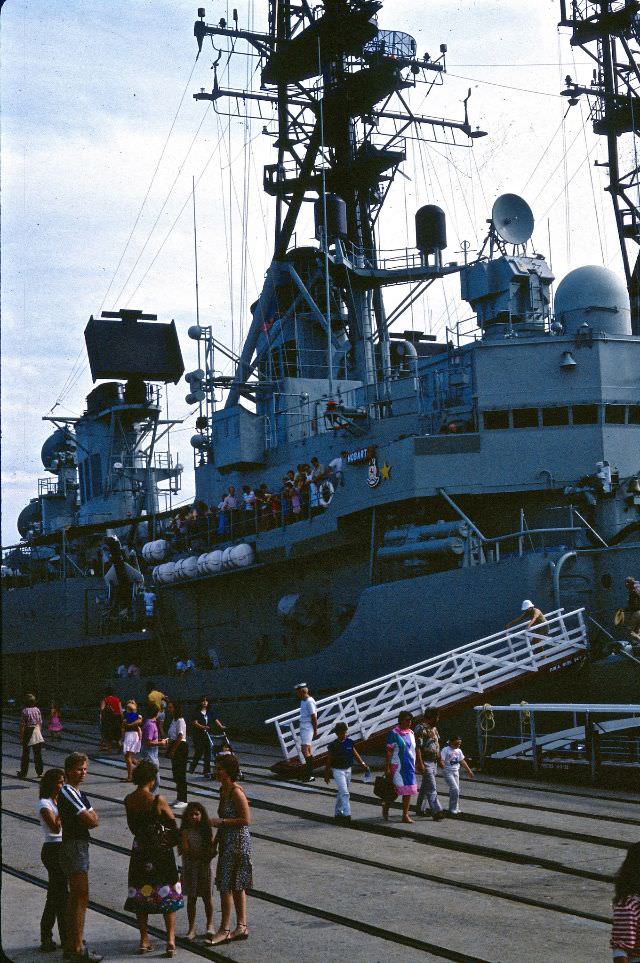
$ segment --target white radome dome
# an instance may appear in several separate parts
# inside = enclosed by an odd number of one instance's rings
[[[554,301],[555,318],[563,325],[565,334],[574,335],[582,325],[587,324],[596,333],[601,332],[617,335],[631,335],[631,317],[629,295],[623,279],[617,274],[609,269],[595,265],[587,265],[574,270],[565,276],[557,288]]]

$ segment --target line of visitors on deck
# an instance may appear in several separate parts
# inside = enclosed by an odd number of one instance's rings
[[[191,507],[183,506],[171,520],[166,533],[177,550],[194,550],[205,547],[213,542],[231,537],[272,529],[307,518],[324,509],[327,492],[331,493],[331,489],[323,491],[323,483],[330,482],[334,488],[344,484],[343,474],[346,451],[325,466],[314,455],[308,463],[298,463],[297,470],[289,469],[283,476],[279,485],[268,486],[265,481],[256,486],[245,484],[240,491],[232,484],[223,492],[217,505],[213,507],[198,499]]]

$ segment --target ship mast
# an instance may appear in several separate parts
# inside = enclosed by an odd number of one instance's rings
[[[591,86],[580,86],[568,75],[562,95],[569,98],[570,105],[576,104],[581,94],[589,98],[593,131],[607,140],[609,183],[607,189],[611,195],[625,276],[630,298],[633,335],[640,335],[640,170],[637,139],[640,129],[640,2],[629,0],[623,3],[606,0],[573,0],[569,15],[566,0],[560,0],[561,14],[560,26],[570,27],[572,31],[571,44],[580,48],[595,64]]]
[[[296,378],[324,378],[331,390],[334,380],[362,384],[374,405],[380,397],[379,386],[389,375],[389,334],[381,289],[389,284],[427,284],[449,272],[438,256],[431,260],[414,249],[388,265],[381,261],[375,238],[377,221],[398,168],[405,159],[406,137],[417,128],[422,139],[469,146],[480,131],[471,132],[464,101],[464,118],[459,121],[414,114],[407,105],[404,92],[423,83],[427,92],[444,74],[446,46],[441,44],[439,58],[418,57],[415,40],[409,34],[378,29],[377,14],[383,4],[377,0],[327,0],[311,9],[307,0],[294,4],[287,0],[269,0],[268,33],[241,30],[234,10],[235,25],[205,23],[203,7],[193,30],[201,51],[205,38],[227,37],[234,52],[240,40],[247,42],[260,59],[261,87],[256,91],[221,86],[215,68],[213,91],[194,93],[194,99],[211,101],[216,112],[225,113],[225,102],[241,103],[264,123],[264,105],[275,110],[277,160],[264,168],[264,191],[275,199],[275,230],[273,258],[240,356],[225,406],[237,405],[240,396],[256,400],[255,374],[265,382],[264,372],[292,367],[282,352],[279,361],[260,365],[260,357],[271,351],[293,315],[310,319],[306,339],[295,334]],[[299,219],[304,202],[315,202],[316,235],[321,248],[290,248],[295,234],[299,245]],[[323,374],[317,360],[321,340],[327,347]]]

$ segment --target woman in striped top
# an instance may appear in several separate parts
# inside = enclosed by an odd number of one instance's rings
[[[613,952],[613,958],[616,963],[640,963],[640,843],[631,845],[615,880],[615,893],[613,905],[613,922],[610,946]]]

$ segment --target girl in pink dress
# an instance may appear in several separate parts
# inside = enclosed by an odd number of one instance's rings
[[[61,733],[63,729],[60,716],[60,711],[54,701],[51,704],[48,728],[49,734],[53,740],[61,738]]]

